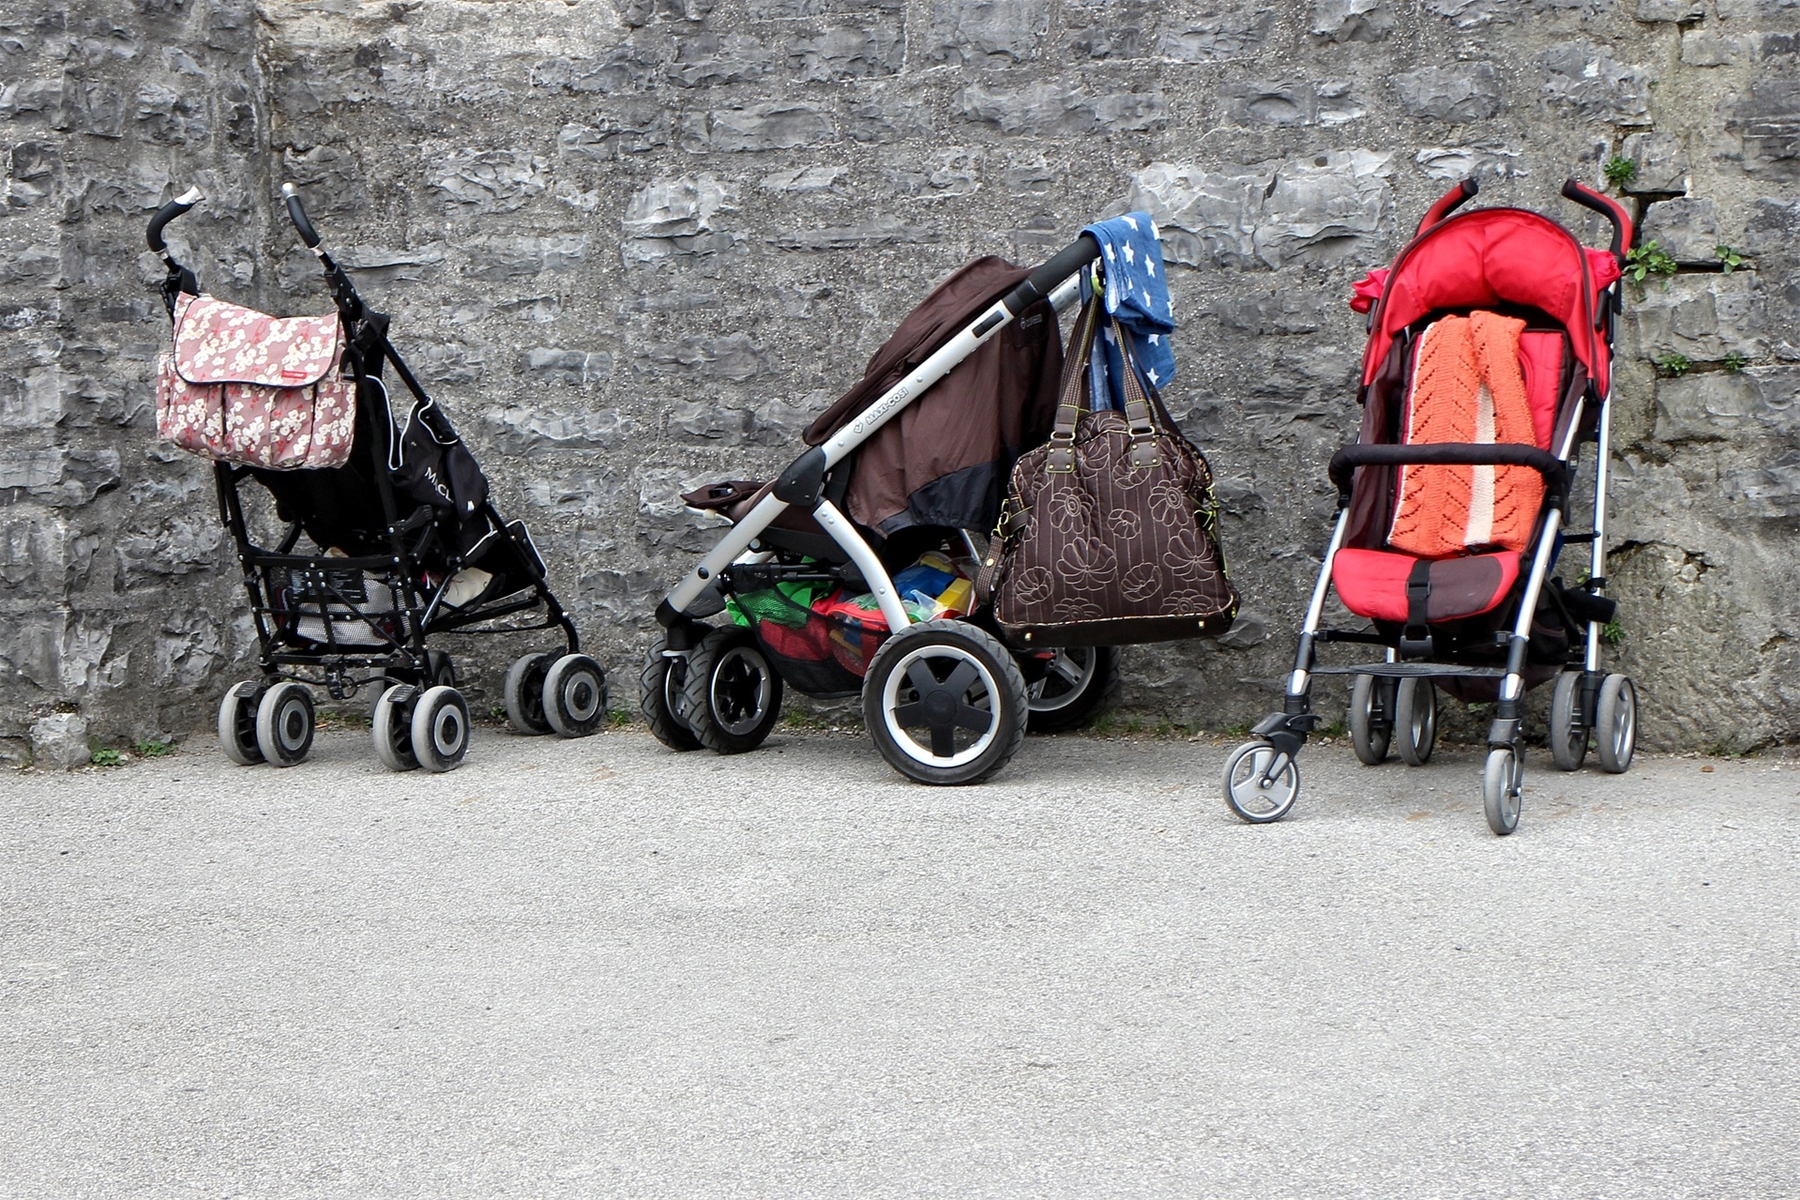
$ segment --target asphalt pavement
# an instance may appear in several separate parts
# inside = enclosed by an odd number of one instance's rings
[[[0,774],[0,1196],[617,1196],[1726,1197],[1800,1197],[1800,762],[1641,757],[1629,775],[1560,774],[1533,752],[1520,831],[1498,840],[1482,821],[1476,752],[1443,752],[1423,769],[1359,767],[1344,745],[1308,747],[1295,813],[1267,828],[1238,824],[1217,796],[1227,742],[1036,738],[987,786],[939,790],[903,782],[860,736],[783,731],[752,755],[672,754],[635,729],[569,743],[482,730],[460,771],[390,775],[355,731],[324,733],[311,761],[291,769],[233,767],[206,741],[125,769]]]

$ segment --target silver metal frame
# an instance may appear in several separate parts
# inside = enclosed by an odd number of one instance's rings
[[[816,448],[824,453],[824,470],[828,472],[1015,318],[1001,302],[995,302],[843,428]],[[683,615],[707,592],[720,572],[734,563],[765,560],[768,555],[755,549],[761,536],[789,505],[772,494],[764,496],[668,594],[665,602]],[[891,577],[877,555],[848,518],[827,500],[811,512],[822,528],[863,574],[891,630],[904,629],[910,622]],[[1060,312],[1077,301],[1082,267],[1052,290],[1047,299]]]

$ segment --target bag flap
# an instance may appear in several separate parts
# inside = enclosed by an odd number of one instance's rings
[[[342,331],[338,316],[278,318],[209,297],[185,295],[178,300],[174,328],[174,360],[177,372],[189,384],[204,385],[235,383],[275,387],[302,387],[316,383],[337,367],[342,355]]]

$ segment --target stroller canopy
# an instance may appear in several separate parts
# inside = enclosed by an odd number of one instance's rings
[[[1567,229],[1543,215],[1520,209],[1492,207],[1452,217],[1422,233],[1400,253],[1388,275],[1365,353],[1363,386],[1373,383],[1397,334],[1430,313],[1447,310],[1520,306],[1538,309],[1560,322],[1569,333],[1573,351],[1601,393],[1607,389],[1611,351],[1599,332],[1601,292],[1620,277],[1620,267],[1610,252],[1584,248]]]

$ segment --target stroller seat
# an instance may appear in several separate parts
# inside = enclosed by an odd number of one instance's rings
[[[1415,465],[1396,470],[1379,546],[1348,546],[1339,550],[1332,577],[1340,599],[1351,612],[1370,619],[1409,623],[1435,623],[1480,615],[1498,608],[1514,588],[1543,497],[1542,478],[1528,467]],[[1424,322],[1418,336],[1400,348],[1407,384],[1396,429],[1398,444],[1519,442],[1549,449],[1571,361],[1562,329],[1532,328],[1533,320],[1475,308],[1466,314],[1440,314]]]

